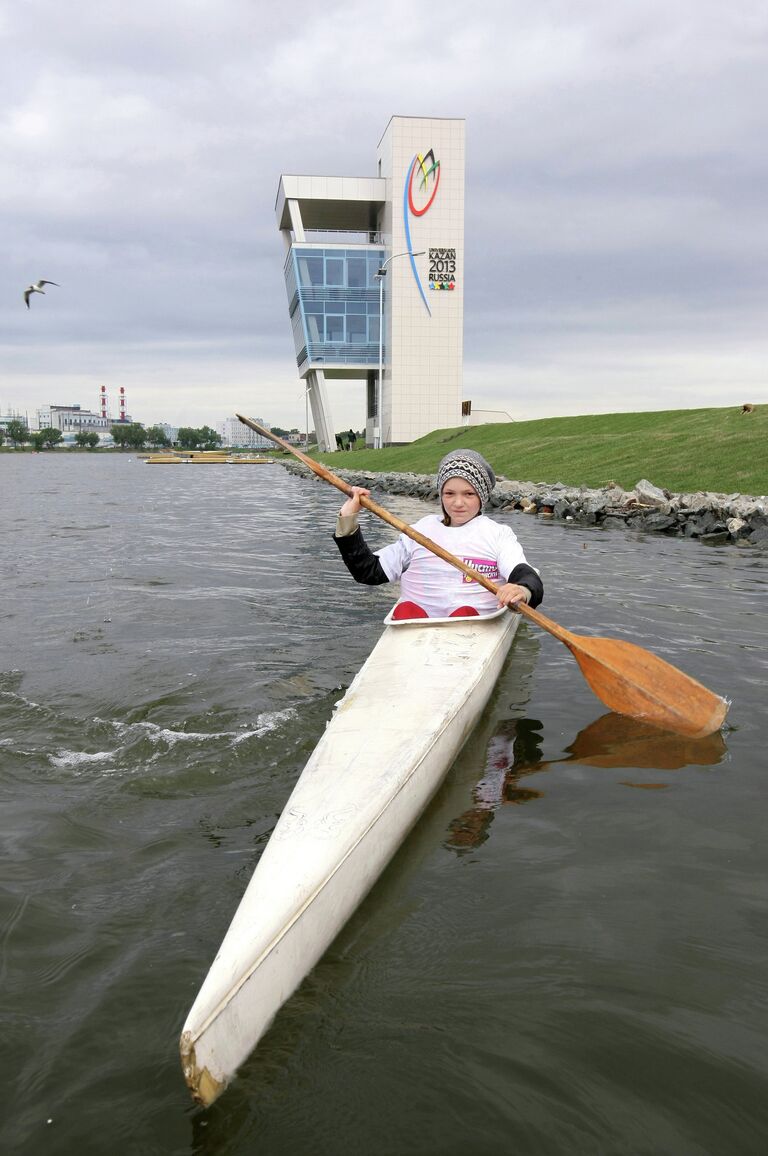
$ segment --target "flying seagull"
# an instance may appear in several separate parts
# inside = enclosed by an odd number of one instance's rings
[[[42,279],[41,278],[38,282],[32,285],[28,286],[23,295],[26,306],[30,309],[30,298],[31,294],[37,292],[45,294],[45,291],[42,287],[46,285],[56,285],[58,288],[58,283]]]

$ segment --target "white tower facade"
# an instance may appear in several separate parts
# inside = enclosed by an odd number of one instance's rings
[[[392,257],[384,281],[384,350],[382,388],[382,444],[408,443],[436,428],[460,426],[463,383],[464,251],[464,193],[465,147],[464,120],[393,117],[379,145],[377,160],[389,191],[382,229],[388,254],[415,253],[419,256]]]

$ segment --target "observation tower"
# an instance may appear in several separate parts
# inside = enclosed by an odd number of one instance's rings
[[[332,382],[339,379],[359,379],[366,396],[366,444],[372,447],[407,443],[437,428],[460,426],[463,376],[463,301],[465,128],[463,119],[423,118],[394,116],[377,146],[375,175],[367,177],[281,175],[275,212],[285,247],[285,277],[298,371],[308,391],[318,443],[325,452],[336,448],[332,408]]]

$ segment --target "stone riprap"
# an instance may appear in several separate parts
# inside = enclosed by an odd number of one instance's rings
[[[542,517],[585,524],[599,524],[692,538],[710,546],[731,543],[768,548],[768,503],[765,497],[707,492],[673,493],[642,478],[630,492],[613,483],[600,489],[552,484],[524,482],[499,477],[488,506],[503,510],[517,510]],[[336,474],[348,483],[385,493],[405,495],[432,501],[438,498],[434,475],[406,473],[335,470]],[[308,468],[298,461],[286,460],[283,464],[293,473],[312,476]]]

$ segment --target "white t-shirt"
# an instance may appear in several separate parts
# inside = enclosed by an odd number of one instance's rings
[[[401,600],[410,600],[422,607],[430,617],[446,617],[461,606],[473,606],[481,615],[492,613],[498,608],[496,597],[479,584],[405,535],[400,535],[396,541],[376,552],[389,581],[400,581]],[[432,514],[413,524],[415,529],[497,584],[504,584],[515,566],[526,561],[522,548],[512,529],[481,514],[461,527],[444,526],[440,516]]]

